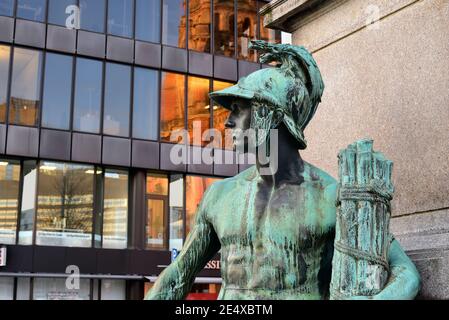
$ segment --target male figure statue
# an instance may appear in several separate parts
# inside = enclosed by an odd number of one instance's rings
[[[221,249],[221,270],[223,283],[218,299],[327,299],[329,295],[336,219],[336,202],[337,182],[325,172],[302,160],[298,151],[307,147],[303,132],[321,100],[324,87],[319,70],[313,58],[305,48],[288,45],[273,45],[256,40],[252,45],[262,53],[261,60],[265,64],[276,60],[278,66],[260,70],[242,79],[234,86],[209,95],[218,103],[231,111],[225,127],[233,130],[235,145],[240,146],[252,143],[258,146],[269,138],[268,129],[278,129],[278,164],[276,169],[257,161],[256,165],[234,177],[213,184],[206,192],[198,208],[195,224],[176,260],[164,270],[145,299],[182,299],[188,294],[196,275],[217,252]],[[377,295],[370,297],[354,297],[354,299],[414,299],[419,289],[419,276],[415,267],[403,251],[397,241],[392,241],[389,254],[390,276],[385,288]],[[257,130],[257,140],[245,139],[241,132],[251,128]],[[262,169],[272,169],[270,174],[261,174]]]

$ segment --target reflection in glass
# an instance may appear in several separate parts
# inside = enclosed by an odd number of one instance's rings
[[[211,14],[210,1],[196,0],[189,0],[189,36],[188,40],[189,44],[189,49],[192,50],[210,53],[211,21]]]
[[[96,32],[103,33],[105,28],[105,0],[79,0],[80,10],[80,23],[81,29]]]
[[[235,33],[234,35],[235,28],[234,1],[213,0],[214,6],[214,46],[215,54],[219,54],[231,57],[235,57]]]
[[[103,232],[103,248],[107,248],[122,249],[127,248],[128,211],[128,173],[124,171],[110,170],[106,170],[104,178],[104,209]]]
[[[0,123],[6,122],[6,118],[7,96],[7,91],[9,71],[10,55],[10,47],[6,46],[0,45]]]
[[[162,175],[148,174],[147,179],[147,208],[146,231],[146,247],[149,249],[165,249],[167,246],[166,239],[167,241],[166,228],[167,223],[166,219],[166,215],[168,188],[168,178]]]
[[[152,174],[148,174],[147,178],[146,189],[147,194],[152,195],[168,196],[168,178],[164,175]]]
[[[262,40],[272,43],[281,43],[281,31],[267,28],[264,27],[263,18],[264,17],[260,17],[259,26],[259,30],[260,34],[259,39]],[[258,1],[259,9],[260,10],[265,4],[266,6],[266,2]]]
[[[9,123],[14,124],[33,126],[37,124],[39,108],[40,108],[40,90],[42,66],[42,52],[33,50],[29,50],[16,47],[14,51],[14,58],[10,105],[9,112]]]
[[[103,133],[110,135],[128,137],[129,133],[130,104],[131,92],[131,67],[119,64],[107,63],[106,68],[105,96],[104,107],[104,112]]]
[[[72,76],[73,58],[69,56],[50,53],[47,53],[46,57],[43,102],[42,126],[57,129],[68,130],[70,126],[70,110],[71,98]]]
[[[207,144],[207,141],[202,142],[203,133],[210,128],[210,104],[208,94],[210,91],[210,79],[189,76],[188,79],[188,128],[191,141],[193,145],[201,146]],[[195,131],[193,130],[195,126]]]
[[[221,141],[214,142],[214,147],[219,148],[224,148],[229,150],[233,150],[233,140],[231,134],[225,135],[225,125],[226,121],[230,114],[229,110],[218,105],[214,104],[213,109],[213,121],[214,129],[218,130],[221,134]],[[222,90],[229,87],[233,85],[233,83],[218,81],[215,80],[213,83],[213,91],[217,91]]]
[[[48,23],[49,23],[62,26],[66,26],[66,21],[69,16],[66,12],[67,7],[71,5],[77,5],[77,0],[50,0],[49,2]]]
[[[73,129],[77,131],[99,133],[100,129],[101,94],[102,88],[102,82],[103,64],[99,61],[81,58],[77,58],[75,90]]]
[[[0,277],[0,301],[14,300],[14,278],[12,277]]]
[[[134,0],[109,0],[108,5],[108,33],[114,35],[124,37],[133,38],[133,24],[134,4]]]
[[[187,236],[192,229],[194,225],[196,212],[205,192],[210,185],[217,181],[223,180],[222,179],[196,176],[186,176],[186,233]]]
[[[135,39],[139,40],[151,42],[158,43],[160,42],[161,6],[161,0],[136,0],[136,31]]]
[[[91,247],[92,235],[93,202],[94,166],[67,164],[69,163],[41,162],[39,168],[37,212],[36,244],[41,245],[83,247]]]
[[[183,175],[172,175],[170,178],[170,182],[169,189],[170,187],[169,200],[169,250],[174,249],[181,250],[183,245],[183,241],[184,221],[183,217],[184,207],[184,180]]]
[[[23,162],[23,169],[22,176],[23,186],[21,207],[20,220],[19,239],[18,243],[21,245],[31,245],[33,241],[33,234],[35,213],[36,199],[37,177],[37,166],[36,161],[29,160]]]
[[[161,110],[160,137],[161,141],[165,141],[170,142],[170,137],[172,133],[185,128],[185,76],[180,74],[164,72],[162,74],[161,103]],[[177,142],[176,140],[171,142]]]
[[[31,282],[31,278],[18,277],[17,279],[17,283],[16,300],[30,300]]]
[[[90,279],[79,279],[79,289],[68,289],[66,283],[67,278],[35,278],[33,282],[33,300],[90,300]]]
[[[120,280],[102,279],[101,282],[101,300],[111,300],[115,301],[126,300],[126,281],[124,280]]]
[[[9,16],[13,16],[14,10],[14,0],[3,0],[1,1],[0,2],[0,15]]]
[[[17,10],[16,17],[20,18],[42,22],[46,21],[45,20],[46,12],[46,0],[18,0],[17,6]]]
[[[16,240],[17,219],[19,207],[19,192],[20,170],[20,162],[8,160],[0,159],[0,244],[15,244]]]
[[[186,48],[186,15],[185,0],[163,0],[163,9],[162,20],[163,24],[162,31],[162,42],[163,44],[181,48]]]
[[[136,67],[134,70],[134,86],[133,129],[133,137],[139,139],[158,140],[158,129],[159,119],[158,114],[159,79],[158,72],[154,70],[140,68]]]
[[[248,48],[249,44],[251,40],[255,40],[257,36],[257,1],[253,0],[237,0],[238,12],[237,26],[238,38],[238,58],[243,59],[248,61],[257,62],[257,55],[255,51]]]

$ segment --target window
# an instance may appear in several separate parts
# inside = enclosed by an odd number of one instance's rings
[[[29,50],[15,47],[14,52],[14,59],[11,92],[11,97],[9,113],[9,123],[14,124],[33,126],[37,125],[39,109],[40,107],[40,93],[42,62],[42,52],[33,50]]]
[[[205,2],[200,0],[190,0],[189,3],[189,49],[202,52],[210,53],[211,21],[211,16],[210,1]]]
[[[104,110],[103,133],[110,135],[128,137],[129,135],[130,108],[131,90],[131,67],[119,64],[107,63],[106,66],[106,72],[105,95]]]
[[[67,7],[71,6],[72,5],[77,5],[77,0],[50,0],[49,3],[48,21],[49,23],[62,26],[66,26],[66,21],[69,16],[69,15],[66,11]]]
[[[154,70],[145,69],[136,67],[134,70],[134,84],[133,129],[133,138],[152,140],[158,140],[158,130],[159,120],[158,111],[159,91],[159,73]]]
[[[254,62],[257,62],[257,55],[255,51],[248,48],[249,44],[251,40],[255,40],[257,36],[257,2],[253,0],[237,0],[238,12],[237,26],[238,38],[238,58]]]
[[[235,57],[235,24],[234,5],[234,1],[213,0],[214,8],[214,46],[215,54],[219,54],[230,57]]]
[[[71,99],[72,77],[73,57],[51,53],[47,53],[46,57],[43,102],[42,126],[50,128],[68,130],[70,127],[70,111]]]
[[[160,42],[161,16],[161,0],[136,0],[136,39],[139,40],[158,43]]]
[[[230,114],[229,110],[218,105],[214,104],[213,109],[213,121],[214,129],[218,130],[221,134],[221,141],[218,143],[214,143],[214,147],[220,148],[224,147],[229,150],[233,150],[233,140],[231,135],[226,136],[225,131],[226,130],[225,125],[226,121]],[[213,80],[213,91],[217,91],[222,90],[229,87],[233,85],[232,83]]]
[[[39,166],[39,176],[38,183],[36,244],[41,245],[63,246],[76,247],[91,247],[92,241],[93,201],[94,171],[94,167],[85,165],[77,165],[65,163],[41,162]]]
[[[66,283],[66,278],[35,278],[33,282],[33,300],[90,300],[91,295],[90,292],[90,279],[80,279],[80,284],[79,289],[71,289],[67,288]]]
[[[0,123],[6,122],[7,95],[7,90],[9,73],[10,53],[10,47],[0,45]]]
[[[37,178],[37,166],[36,161],[29,160],[23,162],[22,177],[23,184],[22,189],[22,197],[20,219],[19,241],[17,242],[21,245],[31,245],[33,241],[33,235],[35,212],[36,203],[35,202],[36,198]]]
[[[185,128],[185,76],[183,75],[173,73],[163,72],[162,75],[161,102],[161,119],[160,140],[168,142],[178,142],[176,141],[171,141],[171,135],[175,133],[177,130],[181,130]]]
[[[31,280],[30,278],[18,277],[17,279],[16,296],[16,300],[30,300]]]
[[[210,128],[210,104],[208,94],[210,91],[210,80],[203,78],[189,76],[188,79],[188,126],[189,134],[192,144],[199,146],[204,145],[208,142],[202,140],[203,133]]]
[[[162,34],[162,42],[164,45],[168,45],[181,48],[186,48],[186,17],[185,0],[163,0],[163,11],[162,18],[163,23]]]
[[[167,249],[167,234],[166,230],[167,222],[168,192],[168,177],[161,175],[155,175],[149,174],[147,177],[147,208],[146,231],[146,247],[149,249]]]
[[[77,58],[76,77],[75,85],[74,118],[73,129],[77,131],[89,132],[96,133],[100,133],[100,121],[102,85],[102,80],[103,66],[102,62],[81,58]]]
[[[174,249],[181,250],[183,245],[184,231],[184,180],[183,175],[173,175],[170,177],[169,194],[169,249]]]
[[[0,301],[13,300],[14,300],[14,278],[12,277],[0,277]]]
[[[17,161],[13,161],[0,159],[0,244],[15,244],[16,242],[17,219],[19,206],[19,193],[20,171],[20,163]]]
[[[112,170],[106,170],[104,177],[104,209],[103,232],[103,248],[111,248],[120,249],[127,248],[128,211],[128,176],[127,172]]]
[[[95,32],[104,33],[105,29],[105,11],[106,5],[105,0],[79,0],[80,10],[80,25],[81,29]]]
[[[20,18],[37,21],[41,22],[45,22],[46,12],[46,0],[18,0],[17,9],[17,17]]]
[[[222,180],[218,178],[214,178],[195,176],[186,176],[186,234],[188,235],[194,225],[196,212],[206,190],[210,185],[217,181]]]
[[[124,37],[131,38],[133,37],[133,23],[134,7],[133,0],[109,0],[108,5],[108,34]]]
[[[14,12],[14,0],[3,0],[1,1],[0,2],[0,15],[9,16],[13,16]]]
[[[126,281],[124,280],[118,280],[105,279],[101,280],[101,300],[112,300],[117,301],[122,300],[126,300]]]

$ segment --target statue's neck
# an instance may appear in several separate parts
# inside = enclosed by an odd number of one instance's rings
[[[274,184],[278,186],[283,183],[297,184],[301,184],[303,180],[304,163],[299,153],[297,144],[294,138],[285,126],[281,125],[278,131],[278,143],[270,148],[270,149],[274,148],[276,150],[270,150],[270,159],[274,156],[274,152],[277,152],[277,164],[273,165],[273,160],[268,164],[262,164],[258,156],[256,159],[256,166],[261,178],[268,184]]]

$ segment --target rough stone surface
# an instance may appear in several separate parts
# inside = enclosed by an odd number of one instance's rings
[[[368,137],[373,138],[378,149],[394,162],[394,183],[396,190],[393,202],[393,215],[409,214],[449,207],[449,130],[449,89],[449,42],[446,37],[449,26],[449,1],[428,0],[417,2],[381,20],[378,31],[365,28],[315,52],[315,56],[322,73],[326,87],[322,102],[314,119],[305,132],[309,147],[303,154],[305,159],[335,176],[337,172],[336,154],[353,140]],[[297,44],[302,29],[298,29],[293,37]],[[319,29],[314,37],[320,38]]]

